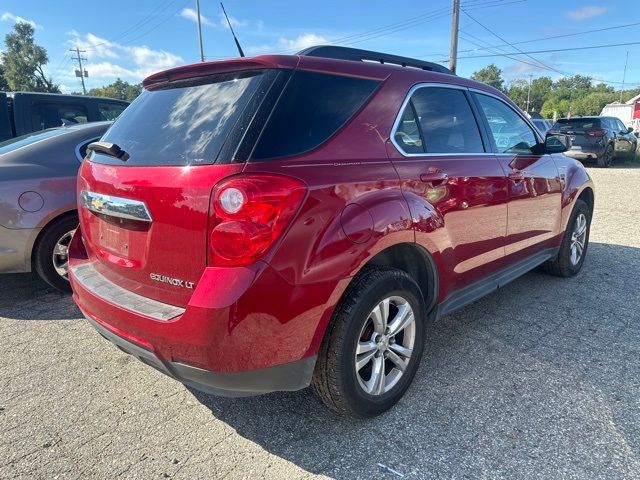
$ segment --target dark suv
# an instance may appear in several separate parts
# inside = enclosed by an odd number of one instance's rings
[[[570,135],[571,147],[565,154],[579,160],[596,160],[599,167],[609,167],[614,159],[634,159],[638,140],[633,132],[633,128],[627,128],[621,120],[615,117],[574,117],[574,118],[558,120],[549,133],[554,134],[560,133]]]
[[[314,47],[293,56],[262,56],[184,66],[153,75],[144,81],[145,90],[120,117],[84,161],[78,177],[80,224],[69,248],[70,276],[76,302],[93,326],[120,349],[193,388],[220,395],[246,395],[313,386],[320,398],[336,412],[367,416],[377,415],[395,404],[410,385],[422,357],[426,323],[461,308],[543,263],[550,273],[566,277],[577,274],[585,260],[594,201],[593,185],[581,163],[557,153],[565,150],[562,137],[543,138],[522,112],[500,92],[486,85],[455,76],[442,66],[403,57],[336,47]]]

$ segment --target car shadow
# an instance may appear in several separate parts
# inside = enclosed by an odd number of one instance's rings
[[[36,273],[22,273],[18,274],[0,274],[0,317],[18,320],[60,320],[82,318],[82,314],[74,303],[70,294],[61,293],[47,284]]]
[[[640,249],[619,245],[592,243],[582,272],[572,279],[560,279],[534,270],[504,288],[430,326],[426,351],[414,383],[402,400],[392,410],[376,418],[364,420],[335,416],[317,400],[310,390],[236,399],[220,398],[192,391],[195,398],[242,436],[308,472],[341,479],[368,478],[399,478],[394,471],[408,478],[557,477],[561,471],[580,479],[601,475],[611,478],[627,476],[640,449],[640,417],[636,414],[639,395],[640,299],[636,272],[640,270]]]

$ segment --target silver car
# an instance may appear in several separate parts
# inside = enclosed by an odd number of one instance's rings
[[[96,122],[44,130],[19,137],[0,143],[0,273],[31,272],[34,268],[49,285],[63,291],[70,291],[67,273],[67,248],[78,222],[76,207],[76,177],[79,166],[85,155],[88,144],[100,138],[113,122]]]

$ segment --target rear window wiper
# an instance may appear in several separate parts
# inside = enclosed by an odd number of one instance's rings
[[[96,152],[108,155],[119,159],[123,161],[127,161],[130,157],[128,153],[116,144],[108,142],[99,141],[97,142],[93,142],[88,145],[86,149]]]

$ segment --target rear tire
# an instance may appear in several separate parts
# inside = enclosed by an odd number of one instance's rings
[[[544,265],[547,272],[555,276],[564,277],[570,277],[576,275],[581,269],[585,259],[588,247],[591,217],[591,211],[587,203],[580,199],[577,199],[574,208],[565,231],[560,249],[556,258],[548,262]],[[579,252],[579,257],[574,256]]]
[[[381,414],[397,403],[411,384],[419,365],[423,353],[425,309],[421,291],[413,279],[403,271],[387,268],[365,267],[348,288],[337,306],[322,343],[312,381],[312,387],[319,398],[331,409],[339,414],[363,417],[372,417]],[[386,315],[385,321],[379,321]]]
[[[608,145],[605,150],[605,151],[601,156],[597,158],[597,163],[598,167],[603,168],[608,168],[612,163],[614,152],[613,145]]]
[[[41,278],[50,285],[60,291],[67,293],[71,293],[71,287],[68,278],[68,269],[66,275],[63,275],[64,269],[68,267],[68,259],[67,248],[73,234],[78,225],[78,218],[75,214],[63,217],[54,221],[45,227],[37,241],[32,255],[34,268]]]

